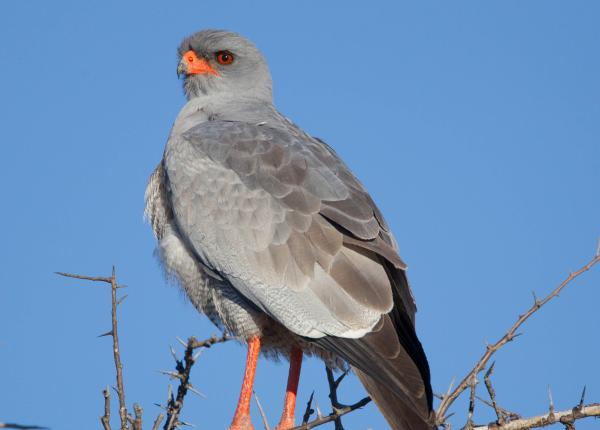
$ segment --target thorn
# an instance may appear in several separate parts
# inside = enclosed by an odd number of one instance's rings
[[[340,376],[336,379],[334,383],[334,387],[337,389],[339,385],[348,374],[349,370],[344,370]]]
[[[586,390],[586,386],[584,386],[582,392],[579,404],[578,403],[577,409],[580,410],[583,408],[585,399]]]
[[[167,399],[170,401],[168,402],[172,402],[174,399],[172,388],[171,384],[169,384],[168,386],[168,390]]]
[[[597,247],[595,255],[596,257],[600,257],[600,239],[599,237]]]
[[[493,372],[495,365],[495,360],[490,366],[486,373],[485,374],[484,378],[489,378],[489,377]]]
[[[307,424],[310,419],[311,415],[314,413],[314,409],[312,409],[312,404],[314,396],[314,390],[313,390],[307,402],[306,408],[303,417],[302,424]]]
[[[536,295],[535,291],[532,291],[533,298],[534,300],[534,305],[539,307],[540,303]]]
[[[158,403],[152,403],[156,406],[166,411],[167,409],[166,407]]]
[[[101,334],[97,336],[98,338],[102,337],[111,336],[113,335],[113,331],[111,328],[111,330],[105,333]]]
[[[444,398],[444,395],[437,392],[433,392],[433,396],[438,399],[441,400],[445,399]]]
[[[126,293],[124,296],[117,300],[117,306],[121,304],[128,296]]]
[[[551,389],[550,385],[548,385],[548,389],[549,407],[549,414],[550,416],[554,415],[554,403]]]
[[[179,379],[181,380],[183,378],[182,375],[176,372],[170,371],[158,370],[158,372],[164,375],[168,376],[172,379]]]
[[[186,385],[188,390],[202,398],[207,398],[207,396],[194,388],[191,384],[188,384]]]
[[[192,359],[194,362],[197,361],[197,360],[200,356],[202,352],[202,350],[199,350],[192,358]]]
[[[187,343],[180,338],[181,337],[176,337],[176,338],[181,344],[181,346],[182,344],[184,348],[187,348]]]
[[[316,407],[317,418],[320,419],[323,417],[323,416],[318,405]]]
[[[454,376],[451,381],[447,390],[445,397],[448,397],[450,394],[455,382],[456,378],[456,376]]]
[[[195,427],[197,426],[191,423],[189,423],[182,421],[180,421],[176,424],[179,426]]]
[[[170,347],[170,352],[172,356],[176,363],[177,362],[179,361],[177,356],[176,353],[176,352],[172,346],[170,344],[169,349]]]
[[[519,337],[523,335],[523,332],[519,332],[514,334],[510,337],[509,341],[511,341],[515,338]]]

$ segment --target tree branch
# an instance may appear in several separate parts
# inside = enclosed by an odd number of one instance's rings
[[[38,430],[47,429],[47,427],[38,426],[34,425],[25,425],[14,423],[6,423],[0,422],[0,428],[12,429],[27,430]]]
[[[173,352],[176,363],[176,372],[163,372],[171,377],[179,380],[179,384],[176,397],[173,397],[170,393],[166,409],[167,417],[162,430],[171,430],[183,424],[179,418],[184,402],[185,397],[188,391],[195,391],[190,381],[191,370],[197,358],[194,353],[197,349],[204,348],[209,348],[216,344],[225,342],[233,338],[229,334],[225,333],[218,337],[214,335],[207,339],[199,341],[194,337],[190,337],[185,345],[186,347],[183,360],[178,360]],[[155,422],[156,429],[162,420],[160,415]]]
[[[117,289],[122,287],[118,285],[115,268],[113,265],[111,277],[92,277],[81,275],[62,272],[56,272],[58,275],[70,278],[86,280],[94,282],[101,282],[111,284],[111,330],[105,335],[111,335],[113,340],[113,355],[116,372],[117,392],[119,403],[119,414],[121,425],[120,430],[129,430],[128,419],[128,414],[126,406],[124,385],[123,380],[123,367],[120,356],[120,351],[118,333],[118,329],[117,310],[120,300],[117,299]],[[105,413],[101,420],[105,430],[110,430],[110,412],[106,414],[106,405],[109,400],[109,395],[104,391],[105,405]]]
[[[333,372],[330,368],[326,366],[326,370],[329,387],[329,397],[331,401],[332,411],[328,416],[321,416],[317,409],[317,418],[312,421],[308,421],[313,411],[311,407],[313,397],[312,393],[307,405],[303,419],[303,423],[299,426],[295,427],[289,430],[307,430],[334,421],[336,430],[343,430],[341,417],[355,410],[363,407],[371,401],[371,397],[366,397],[351,405],[343,405],[338,401],[337,388],[348,372],[344,371],[337,379],[334,377]]]
[[[571,424],[578,420],[589,417],[600,417],[600,404],[596,403],[578,407],[569,410],[559,411],[550,411],[546,414],[532,417],[514,420],[502,425],[496,423],[492,423],[487,425],[474,427],[473,430],[520,430],[545,427],[557,423],[561,423],[566,425]]]
[[[104,415],[100,417],[101,422],[103,426],[104,430],[111,430],[110,419],[110,391],[108,387],[107,388],[103,390],[104,402]]]
[[[536,312],[547,303],[554,298],[558,296],[561,291],[575,279],[591,268],[600,261],[600,255],[595,255],[593,259],[578,270],[569,274],[565,280],[549,294],[544,299],[540,300],[534,297],[534,303],[525,313],[520,315],[516,321],[502,337],[497,342],[492,345],[488,345],[485,352],[472,369],[452,392],[443,398],[436,412],[436,425],[442,425],[447,421],[446,413],[451,404],[469,387],[473,377],[483,370],[493,355],[507,343],[511,341],[518,335],[515,331]]]

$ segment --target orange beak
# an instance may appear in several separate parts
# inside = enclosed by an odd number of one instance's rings
[[[177,68],[177,72],[178,76],[182,74],[190,75],[197,74],[211,74],[217,76],[219,76],[218,72],[209,65],[205,58],[199,58],[194,51],[190,50],[182,54],[182,58]]]

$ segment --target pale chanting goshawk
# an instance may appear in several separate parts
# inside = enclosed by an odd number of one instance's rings
[[[251,430],[250,401],[258,354],[286,357],[291,364],[279,430],[293,428],[295,400],[303,354],[319,356],[331,366],[350,365],[393,429],[430,430],[434,427],[430,373],[426,357],[415,331],[415,304],[394,237],[370,195],[331,147],[300,129],[277,111],[272,102],[271,77],[265,60],[253,43],[235,33],[205,29],[186,38],[179,47],[178,75],[184,75],[183,86],[188,100],[174,123],[161,162],[151,176],[146,192],[146,214],[158,240],[158,251],[166,272],[176,278],[196,308],[218,326],[248,344],[248,357],[239,401],[230,429]]]

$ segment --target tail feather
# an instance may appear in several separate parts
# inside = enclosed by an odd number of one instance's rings
[[[435,414],[432,409],[433,402],[428,361],[415,331],[414,320],[414,308],[407,305],[410,291],[404,272],[384,261],[392,288],[394,303],[393,309],[381,318],[380,322],[367,334],[361,338],[353,339],[328,336],[313,340],[323,348],[333,352],[348,362],[352,367],[393,430],[431,430],[435,428]]]
[[[435,415],[432,411],[427,420],[415,413],[414,409],[401,400],[396,394],[357,368],[353,367],[353,370],[388,423],[392,430],[432,430],[436,428],[435,423]]]

